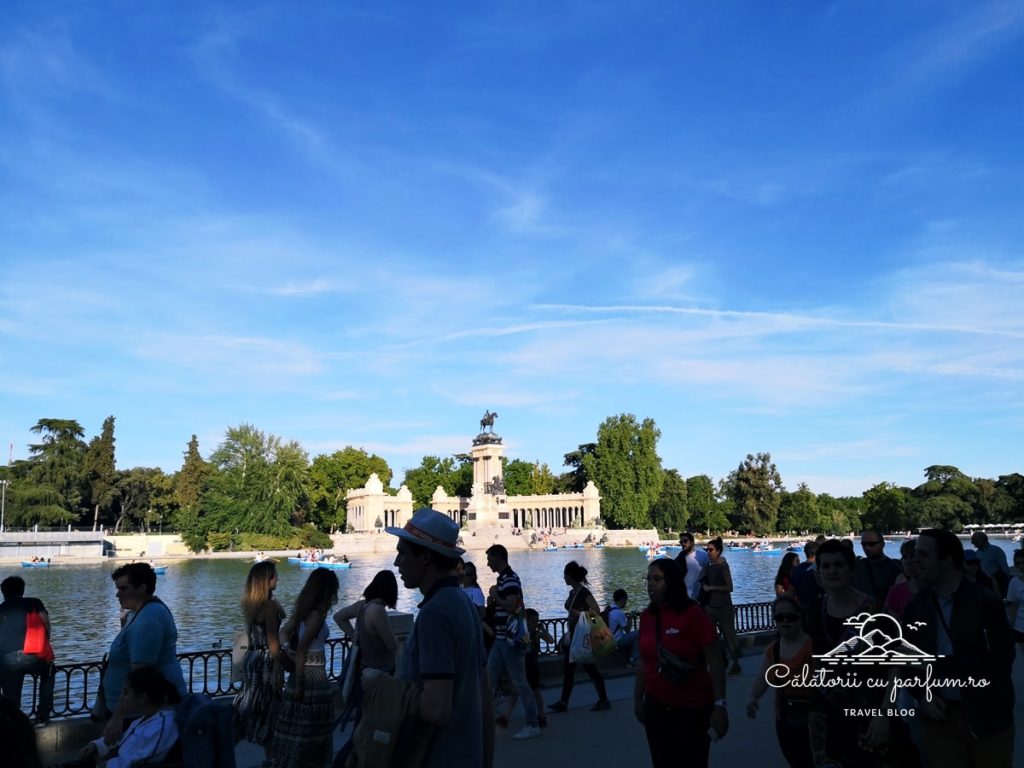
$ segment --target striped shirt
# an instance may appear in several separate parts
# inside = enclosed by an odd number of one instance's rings
[[[509,565],[498,574],[496,585],[498,596],[504,599],[516,595],[522,596],[522,587],[520,579]],[[495,604],[495,638],[506,638],[506,626],[509,615],[508,611]]]

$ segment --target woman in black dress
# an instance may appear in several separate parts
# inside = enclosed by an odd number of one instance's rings
[[[599,610],[598,604],[586,584],[587,569],[572,560],[564,567],[564,577],[566,585],[572,590],[565,604],[568,615],[568,630],[564,638],[564,666],[562,690],[560,699],[548,707],[555,712],[563,712],[567,710],[575,679],[576,664],[570,657],[571,638],[582,613],[589,610],[597,614]],[[607,695],[603,678],[594,663],[584,663],[583,668],[593,683],[598,695],[598,702],[592,707],[592,711],[602,711],[610,709],[611,705]]]

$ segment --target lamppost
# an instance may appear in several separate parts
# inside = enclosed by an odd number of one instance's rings
[[[5,532],[5,503],[6,489],[10,482],[9,480],[5,479],[0,480],[0,533]]]

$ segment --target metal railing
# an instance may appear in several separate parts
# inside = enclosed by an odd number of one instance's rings
[[[89,714],[95,701],[105,663],[105,659],[96,661],[56,665],[53,670],[54,697],[50,718],[67,718]],[[199,692],[214,697],[229,696],[238,693],[242,685],[231,680],[232,651],[229,647],[209,650],[191,651],[178,654],[185,680],[190,692]],[[771,602],[734,605],[737,634],[774,630]],[[325,646],[326,668],[328,679],[338,679],[348,658],[352,642],[346,637],[328,639]],[[560,652],[556,644],[568,633],[568,619],[563,617],[541,619],[540,624],[556,642],[550,643],[545,640],[541,641],[541,656],[557,656]],[[36,709],[39,698],[39,678],[35,675],[27,675],[22,704],[26,712],[38,719]],[[628,613],[630,631],[639,627],[639,613]]]

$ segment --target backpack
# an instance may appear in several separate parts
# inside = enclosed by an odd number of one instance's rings
[[[190,768],[236,768],[235,757],[232,708],[227,705],[217,704],[205,694],[193,693],[185,696],[177,706],[175,719],[178,725],[182,764]]]
[[[366,693],[363,705],[362,718],[353,734],[354,748],[346,764],[348,768],[385,768],[401,764],[395,757],[408,753],[408,747],[402,749],[400,745],[407,745],[412,735],[419,718],[419,704],[422,691],[421,686],[389,676],[379,677]]]

